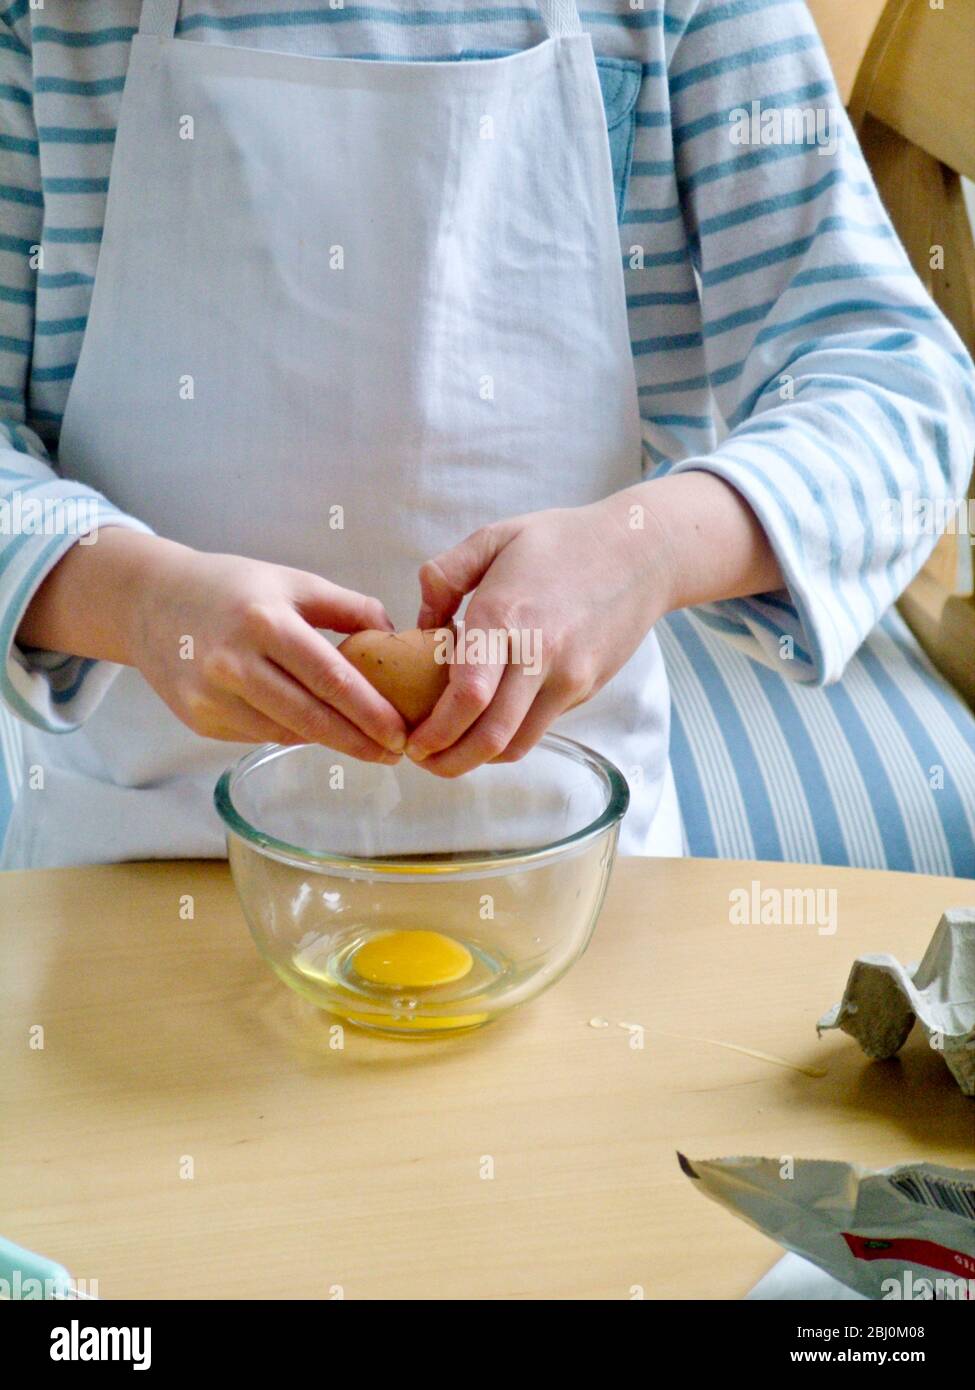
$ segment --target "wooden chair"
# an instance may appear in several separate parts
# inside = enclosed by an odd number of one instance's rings
[[[975,109],[970,78],[975,64],[975,4],[970,0],[944,0],[941,9],[924,0],[808,0],[841,89],[882,198],[913,265],[935,302],[952,322],[969,351],[975,350],[975,242],[963,194],[962,177],[975,182]],[[932,660],[975,709],[975,597],[972,592],[972,537],[964,533],[945,535],[899,604],[903,616]],[[943,268],[932,268],[934,247],[943,247]]]

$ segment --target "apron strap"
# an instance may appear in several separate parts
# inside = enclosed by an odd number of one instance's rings
[[[575,0],[538,0],[538,6],[549,37],[557,37],[580,34],[583,32]]]
[[[174,37],[180,6],[180,0],[143,0],[139,30],[140,34],[169,39]]]

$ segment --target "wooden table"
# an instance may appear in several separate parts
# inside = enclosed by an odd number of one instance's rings
[[[944,907],[975,901],[975,882],[784,865],[631,860],[618,863],[607,904],[588,954],[550,994],[480,1033],[429,1042],[383,1041],[346,1029],[344,1050],[329,1048],[331,1020],[306,1006],[274,979],[252,947],[224,864],[171,863],[0,874],[0,1233],[63,1262],[77,1278],[97,1278],[102,1297],[592,1298],[739,1297],[777,1259],[778,1248],[700,1195],[678,1170],[676,1148],[693,1157],[752,1154],[839,1158],[879,1166],[919,1158],[971,1166],[975,1141],[975,1104],[961,1095],[940,1058],[915,1034],[898,1061],[871,1064],[843,1034],[817,1039],[814,1020],[841,995],[850,962],[860,952],[888,949],[907,961],[920,956]],[[729,925],[729,891],[755,881],[765,886],[837,889],[838,928]],[[772,1054],[793,1066],[763,1060],[725,1044]],[[195,901],[194,919],[180,916],[185,894]]]

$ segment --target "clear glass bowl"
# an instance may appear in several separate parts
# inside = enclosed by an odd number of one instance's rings
[[[221,776],[214,799],[226,827],[229,861],[236,889],[255,942],[281,980],[313,1003],[364,1029],[400,1036],[431,1036],[478,1027],[541,993],[563,975],[585,950],[601,909],[629,796],[624,777],[608,760],[568,738],[549,734],[519,763],[485,765],[457,779],[438,779],[405,759],[393,767],[347,759],[319,745],[258,747]]]

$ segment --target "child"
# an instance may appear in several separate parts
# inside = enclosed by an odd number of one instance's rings
[[[0,22],[0,360],[4,429],[0,601],[6,655],[0,690],[24,726],[26,761],[44,770],[44,793],[20,796],[3,846],[4,867],[224,853],[210,798],[218,772],[249,743],[319,741],[355,758],[420,761],[436,780],[523,755],[553,723],[638,775],[620,846],[624,852],[679,852],[678,818],[667,754],[669,697],[653,624],[669,610],[695,604],[712,625],[793,680],[832,681],[934,544],[887,522],[904,494],[957,498],[970,474],[973,440],[972,367],[959,340],[923,291],[891,229],[844,116],[816,33],[801,0],[596,1],[580,23],[573,0],[539,5],[294,9],[288,0],[102,0],[96,5],[9,6]],[[540,669],[504,662],[456,666],[435,713],[413,733],[320,632],[445,623],[468,595],[467,628],[541,634]],[[24,523],[44,503],[52,525]]]

